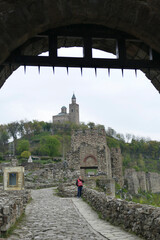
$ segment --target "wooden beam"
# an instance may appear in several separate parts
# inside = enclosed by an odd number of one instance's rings
[[[145,68],[150,69],[159,69],[160,67],[160,62],[158,61],[144,60],[132,60],[128,59],[124,61],[121,60],[123,59],[111,59],[91,58],[86,58],[64,57],[56,57],[54,58],[46,56],[25,56],[15,55],[8,59],[3,65],[14,64],[29,66],[45,66],[66,67],[71,67],[102,68],[125,69],[141,69]]]

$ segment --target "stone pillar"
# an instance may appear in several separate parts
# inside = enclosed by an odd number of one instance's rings
[[[148,173],[146,173],[147,191],[148,190],[149,192],[156,193],[160,192],[160,174],[151,172]]]
[[[111,162],[112,172],[112,176],[118,184],[122,187],[124,185],[124,181],[122,169],[122,158],[121,149],[119,148],[112,148],[111,151]]]
[[[138,180],[139,178],[139,183],[141,191],[142,191],[146,192],[147,190],[146,177],[146,173],[141,171],[142,172],[137,172]]]
[[[132,194],[138,194],[138,190],[140,189],[139,180],[137,176],[137,171],[136,173],[135,169],[126,169],[125,172],[125,180],[127,183],[129,192]]]

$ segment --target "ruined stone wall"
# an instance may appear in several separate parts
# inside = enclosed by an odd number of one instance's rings
[[[68,152],[66,156],[66,157],[68,164],[69,168],[71,169],[75,169],[80,171],[80,160],[79,162],[80,156],[80,149],[75,150],[77,151],[72,152]]]
[[[129,192],[133,194],[137,194],[139,189],[140,189],[139,180],[138,181],[137,171],[136,173],[135,169],[126,169],[125,172],[125,177],[124,175],[125,181],[125,182],[127,185]]]
[[[83,188],[83,198],[97,211],[101,214],[102,218],[107,220],[111,222],[112,224],[121,226],[126,230],[131,231],[141,236],[145,239],[152,240],[159,240],[160,238],[160,208],[153,207],[148,205],[144,205],[138,204],[131,202],[126,202],[128,201],[108,197],[103,193],[98,192],[87,188]]]
[[[98,162],[97,161],[98,157],[97,148],[95,146],[89,145],[87,144],[89,143],[83,142],[84,143],[80,144],[79,149],[78,147],[80,155],[79,158],[80,156],[79,161],[80,159],[79,164],[81,166],[87,166],[87,161],[84,162],[84,159],[88,156],[94,156],[94,158],[91,158],[93,159],[89,161],[94,167],[95,165],[98,166]]]
[[[107,145],[106,145],[104,149],[98,149],[98,167],[99,171],[103,173],[103,172],[106,173],[108,178],[112,178],[112,174],[111,163],[110,151]],[[104,160],[105,158],[105,162]]]
[[[99,146],[100,148],[104,148],[102,147],[106,146],[106,137],[105,130],[103,129],[87,129],[85,130],[76,130],[72,132],[71,141],[71,147],[74,152],[83,142],[84,142],[88,144],[88,145],[92,145],[92,147],[96,147]]]
[[[147,173],[146,174],[146,180],[147,190],[153,193],[160,192],[160,174],[151,172]]]
[[[125,176],[124,176],[126,184],[128,185],[128,190],[133,194],[137,194],[139,190],[144,191],[148,191],[152,193],[156,193],[160,192],[160,174],[156,173],[150,173],[152,172],[146,173],[142,171],[140,172],[136,172],[135,169],[126,169],[125,172]]]
[[[26,167],[27,170],[25,172],[25,188],[34,189],[38,188],[42,188],[51,187],[57,185],[57,183],[62,182],[71,182],[72,180],[76,181],[77,178],[80,174],[80,169],[78,170],[74,170],[68,167],[68,164],[65,160],[64,162],[60,162],[55,164],[49,164],[43,165],[39,164],[39,165],[32,163],[27,164]]]
[[[72,132],[71,141],[71,150],[67,157],[67,159],[69,163],[69,167],[77,170],[81,168],[88,167],[97,167],[97,171],[106,174],[108,178],[112,178],[111,163],[110,151],[106,143],[106,135],[105,130],[101,128],[102,129],[92,129],[80,130],[76,130]],[[82,176],[84,171],[82,169]]]
[[[144,205],[126,201],[125,200],[117,199],[107,195],[103,192],[98,192],[92,189],[84,187],[82,193],[83,199],[89,203],[91,207],[95,210],[100,214],[102,218],[110,222],[114,225],[120,226],[129,232],[133,232],[138,235],[148,240],[160,240],[160,209],[149,205]],[[72,197],[76,196],[77,190],[75,186],[71,185],[65,185],[61,184],[58,188],[60,195],[64,197]]]
[[[111,160],[112,172],[112,176],[115,180],[120,186],[123,186],[124,182],[123,174],[122,169],[122,158],[121,149],[119,148],[112,148],[111,151]]]
[[[6,232],[16,221],[18,217],[20,217],[24,210],[26,205],[29,200],[31,196],[30,191],[24,190],[26,191],[10,191],[12,192],[6,191],[0,191],[0,197],[1,195],[0,202],[0,234]]]
[[[148,187],[147,188],[147,184],[146,173],[142,171],[138,172],[137,171],[137,175],[139,183],[139,189],[142,191],[147,192],[145,191],[150,191]]]

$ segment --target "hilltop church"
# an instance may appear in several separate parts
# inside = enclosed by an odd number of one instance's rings
[[[61,112],[57,115],[53,116],[53,123],[58,123],[71,122],[77,124],[79,124],[79,106],[76,102],[76,98],[74,93],[71,100],[72,101],[70,105],[69,103],[69,113],[67,113],[67,109],[64,105],[61,109]]]

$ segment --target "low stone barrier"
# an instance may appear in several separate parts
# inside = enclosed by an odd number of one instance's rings
[[[68,183],[63,184],[65,183],[60,183],[58,186],[58,195],[64,197],[76,197],[77,195],[77,185],[76,187],[75,183],[70,183],[66,184]]]
[[[16,222],[17,218],[19,218],[23,212],[27,203],[29,200],[31,196],[30,191],[26,190],[20,191],[5,191],[1,190],[0,193],[0,236],[3,232],[4,233]]]
[[[83,191],[83,198],[98,212],[99,212],[102,218],[109,221],[113,224],[115,225],[122,226],[125,230],[134,232],[136,234],[143,237],[144,239],[151,240],[160,240],[160,208],[157,208],[152,206],[139,204],[131,202],[128,202],[124,200],[112,198],[105,195],[104,193],[93,190],[92,189],[84,188]]]
[[[135,234],[140,236],[147,240],[160,240],[160,208],[147,205],[130,202],[112,197],[108,196],[103,192],[98,192],[92,189],[84,187],[82,193],[82,197],[91,205],[93,209],[99,213],[102,218],[110,222],[114,225],[120,226],[124,229],[130,232],[134,232]],[[61,196],[66,197],[76,197],[77,189],[75,185],[71,183],[72,184],[61,184],[58,186],[58,190]]]

